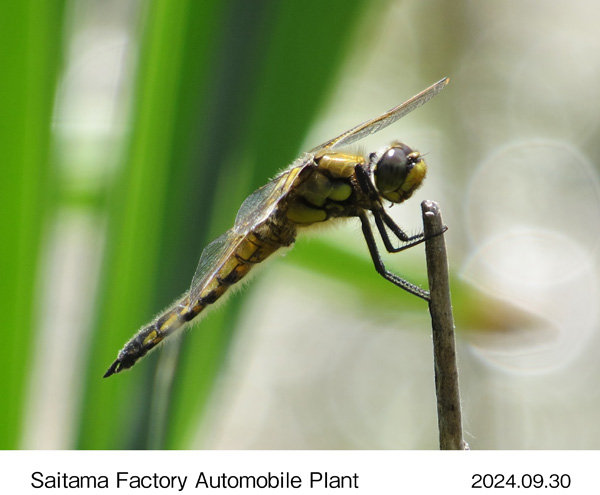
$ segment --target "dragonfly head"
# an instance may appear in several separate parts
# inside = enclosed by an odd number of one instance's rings
[[[413,150],[403,143],[396,142],[382,152],[371,156],[372,163],[374,163],[374,175],[375,185],[380,195],[384,198],[394,203],[399,203],[409,198],[413,193],[421,184],[426,174],[426,165],[419,152]]]

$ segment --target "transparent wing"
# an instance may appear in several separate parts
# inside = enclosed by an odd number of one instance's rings
[[[377,117],[365,122],[322,144],[305,154],[290,166],[290,168],[246,198],[238,211],[233,228],[222,235],[209,244],[203,251],[197,268],[192,281],[189,293],[189,301],[195,301],[205,286],[216,274],[225,261],[232,256],[245,236],[268,218],[275,210],[280,202],[292,188],[298,176],[307,165],[311,163],[315,153],[323,149],[332,148],[352,143],[378,131],[388,126],[425,103],[442,90],[448,82],[449,78],[444,78],[400,105]]]
[[[267,219],[277,207],[282,198],[289,192],[299,174],[311,160],[311,156],[307,155],[295,162],[291,168],[280,175],[248,196],[238,211],[233,228],[223,234],[213,241],[203,250],[189,290],[189,299],[192,303],[197,300],[202,290],[216,274],[220,268],[235,252],[240,243],[246,235]]]
[[[446,77],[411,98],[405,102],[393,108],[381,115],[365,122],[318,146],[312,149],[309,153],[315,153],[324,149],[329,149],[350,144],[385,128],[422,105],[428,101],[441,91],[450,80]]]
[[[306,166],[312,163],[312,155],[305,154],[291,165],[289,169],[283,172],[268,183],[255,191],[249,196],[244,201],[238,211],[233,229],[236,233],[245,234],[254,228],[269,217],[277,207],[279,203],[288,193],[293,187],[298,176]]]
[[[224,262],[234,253],[244,236],[236,233],[231,229],[213,241],[203,250],[195,273],[190,287],[189,296],[190,304],[193,304],[199,297],[202,290],[206,285],[215,275]]]

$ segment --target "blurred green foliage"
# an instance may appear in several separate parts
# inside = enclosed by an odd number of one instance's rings
[[[40,264],[42,235],[55,201],[56,179],[51,170],[51,147],[50,124],[57,81],[62,62],[61,51],[64,1],[48,2],[1,2],[0,10],[0,65],[3,69],[0,79],[0,107],[2,114],[0,121],[0,219],[0,312],[3,318],[3,342],[0,348],[0,360],[5,371],[0,384],[0,407],[2,414],[0,425],[0,448],[17,448],[21,432],[27,380],[32,358],[35,299],[35,282]]]
[[[339,0],[324,2],[154,0],[140,3],[141,12],[136,41],[138,50],[129,134],[118,170],[98,200],[81,204],[107,219],[107,235],[92,335],[84,362],[84,390],[74,447],[90,449],[182,448],[198,422],[224,359],[236,319],[237,300],[230,301],[230,310],[210,316],[200,330],[185,336],[185,347],[175,344],[156,353],[128,373],[103,381],[101,377],[121,346],[139,326],[186,289],[181,280],[190,281],[202,247],[230,225],[243,198],[293,159],[317,110],[330,90],[365,2]],[[9,68],[0,80],[0,106],[3,110],[0,150],[4,159],[1,171],[2,251],[2,311],[7,339],[0,350],[9,377],[2,382],[3,417],[0,448],[17,448],[21,437],[30,360],[36,329],[36,282],[40,276],[38,260],[43,256],[43,233],[63,203],[73,199],[58,193],[61,178],[52,162],[51,116],[64,54],[64,2],[4,2],[0,8],[2,50],[0,65]],[[168,368],[175,354],[175,368]],[[318,19],[336,19],[332,24]]]

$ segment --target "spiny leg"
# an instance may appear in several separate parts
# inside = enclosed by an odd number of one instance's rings
[[[365,195],[370,199],[373,204],[378,206],[372,210],[377,227],[387,251],[391,253],[397,253],[421,243],[428,239],[421,233],[410,236],[405,233],[384,210],[380,202],[379,195],[375,187],[370,179],[367,171],[360,165],[355,165],[355,173],[357,180],[359,186]],[[393,246],[386,229],[386,225],[392,231],[397,238],[406,244],[397,248]],[[447,229],[445,226],[442,231],[431,237],[443,234]]]
[[[380,256],[373,233],[371,228],[370,223],[365,211],[360,211],[359,216],[362,227],[362,231],[366,241],[370,254],[375,266],[376,271],[387,280],[410,293],[427,301],[429,301],[429,292],[403,279],[397,275],[387,270]],[[406,246],[402,248],[411,247],[411,245]]]
[[[393,220],[383,209],[377,209],[372,211],[376,225],[387,251],[391,253],[396,253],[417,245],[425,241],[425,237],[423,233],[419,233],[409,237]],[[399,240],[404,243],[402,246],[394,247],[385,228],[387,226]]]

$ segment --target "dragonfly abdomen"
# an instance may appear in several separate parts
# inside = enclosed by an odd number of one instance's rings
[[[183,299],[179,301],[151,323],[140,330],[130,339],[119,353],[117,358],[105,373],[104,377],[110,376],[134,365],[137,361],[143,357],[166,337],[184,325],[188,321],[185,317],[185,309],[187,309],[187,294]]]
[[[200,290],[199,294],[193,296],[194,301],[190,302],[190,293],[188,293],[148,325],[144,327],[128,341],[104,376],[107,377],[131,367],[140,359],[167,337],[183,327],[190,321],[197,317],[206,307],[215,303],[226,293],[228,289],[247,275],[253,266],[263,261],[281,247],[290,245],[295,237],[295,228],[290,226],[272,225],[270,219],[267,224],[244,236],[230,256],[217,269]]]

